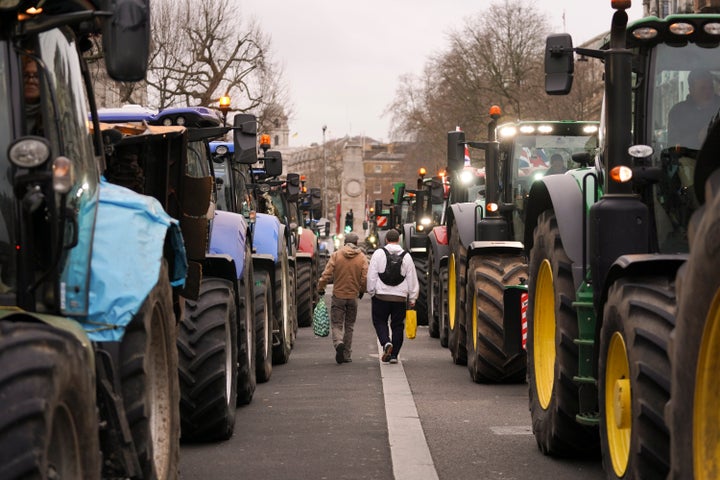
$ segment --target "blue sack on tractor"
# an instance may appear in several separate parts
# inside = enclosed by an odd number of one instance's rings
[[[325,337],[329,335],[330,329],[330,324],[329,315],[324,296],[321,296],[313,312],[313,322],[312,322],[314,334],[321,337]]]

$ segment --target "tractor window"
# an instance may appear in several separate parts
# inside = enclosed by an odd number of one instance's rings
[[[717,49],[703,48],[693,44],[685,45],[681,48],[660,44],[654,52],[653,69],[650,76],[648,103],[649,111],[647,129],[651,136],[649,143],[653,148],[653,164],[662,168],[663,176],[655,188],[655,201],[654,210],[660,251],[664,253],[687,252],[687,227],[691,214],[699,206],[694,191],[694,173],[697,154],[704,140],[710,121],[720,108],[720,63],[717,58]]]

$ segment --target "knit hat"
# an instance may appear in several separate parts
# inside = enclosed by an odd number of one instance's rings
[[[393,229],[392,229],[387,232],[386,237],[386,241],[389,242],[398,242],[399,240],[399,234],[397,230]]]
[[[358,243],[359,238],[357,234],[353,233],[348,233],[345,237],[344,241],[345,245],[350,243],[355,245],[359,244]]]

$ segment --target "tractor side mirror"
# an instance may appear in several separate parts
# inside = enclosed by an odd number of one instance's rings
[[[253,164],[258,161],[257,152],[257,121],[255,115],[249,114],[237,114],[234,118],[233,129],[234,151],[234,161],[241,164]]]
[[[547,94],[552,95],[565,95],[569,93],[572,87],[574,68],[574,56],[572,42],[572,38],[568,33],[549,35],[546,40],[545,61],[545,89]]]
[[[431,204],[436,205],[442,204],[444,200],[444,186],[442,177],[433,177],[431,181],[430,192],[431,199]]]
[[[463,131],[452,131],[448,132],[447,147],[447,165],[449,171],[457,171],[462,169],[464,165],[465,134]]]
[[[149,0],[116,0],[105,2],[104,9],[112,11],[112,16],[103,23],[102,39],[107,73],[113,80],[125,82],[134,82],[144,80],[146,76],[150,47],[150,9]]]
[[[300,175],[295,173],[288,173],[286,177],[288,197],[289,201],[295,202],[299,199],[300,187]]]
[[[266,151],[264,159],[264,163],[266,175],[269,177],[274,177],[278,176],[282,174],[282,156],[281,152],[277,151]]]

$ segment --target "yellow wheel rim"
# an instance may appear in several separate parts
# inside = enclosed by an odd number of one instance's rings
[[[631,410],[631,403],[632,395],[630,383],[630,376],[626,345],[622,335],[618,332],[614,332],[611,338],[607,354],[605,380],[605,419],[608,447],[614,472],[619,477],[623,477],[627,468],[629,457],[632,421]]]
[[[554,386],[554,378],[556,355],[555,330],[555,296],[552,269],[549,262],[546,258],[540,265],[535,290],[533,321],[533,358],[535,369],[535,381],[539,403],[543,409],[548,409]]]
[[[717,379],[717,373],[720,368],[720,290],[714,298],[707,316],[700,348],[697,368],[693,415],[693,457],[695,478],[701,480],[718,478],[720,471],[720,409],[716,403],[720,395],[720,383]]]
[[[456,270],[454,253],[449,257],[448,276],[448,313],[450,330],[454,330],[455,326],[456,314]]]
[[[472,327],[473,343],[474,351],[477,351],[478,324],[477,305],[477,292],[473,286],[472,312]]]

